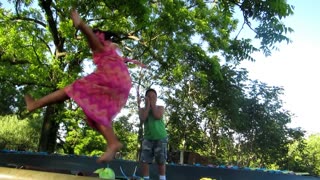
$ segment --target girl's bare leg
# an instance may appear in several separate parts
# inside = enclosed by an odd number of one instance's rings
[[[112,127],[108,127],[98,124],[96,124],[96,126],[99,131],[104,137],[107,141],[108,142],[108,146],[105,152],[105,153],[96,161],[100,163],[112,161],[117,151],[118,151],[122,148],[123,144],[119,142],[114,132]]]
[[[25,95],[25,100],[27,108],[28,111],[31,112],[37,109],[45,106],[63,101],[69,99],[68,95],[65,93],[64,89],[60,89],[41,98],[37,100],[36,100],[32,97],[29,95]]]

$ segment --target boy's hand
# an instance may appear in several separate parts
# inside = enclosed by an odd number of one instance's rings
[[[150,105],[151,107],[155,107],[156,105],[156,100],[154,98],[150,98]]]
[[[145,97],[145,107],[147,108],[151,107],[150,104],[150,99],[147,97]]]

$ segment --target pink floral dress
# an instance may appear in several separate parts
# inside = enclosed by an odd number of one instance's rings
[[[131,60],[119,56],[114,45],[109,41],[101,41],[101,37],[99,37],[100,41],[103,42],[105,49],[103,52],[95,53],[93,55],[93,60],[97,67],[96,71],[83,78],[77,80],[73,83],[65,88],[65,91],[69,97],[73,99],[83,110],[87,118],[87,122],[91,127],[96,128],[96,123],[109,127],[111,127],[113,118],[117,115],[126,103],[128,98],[130,89],[132,85],[126,62]]]

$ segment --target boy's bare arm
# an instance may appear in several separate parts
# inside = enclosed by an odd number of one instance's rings
[[[162,106],[151,106],[152,112],[155,119],[162,119],[164,112],[164,107]]]
[[[140,122],[143,122],[141,123],[145,122],[146,118],[147,119],[149,111],[149,108],[139,108],[139,116]]]

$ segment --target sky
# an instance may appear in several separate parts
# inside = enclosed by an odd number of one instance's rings
[[[266,57],[261,53],[253,54],[257,61],[255,62],[244,61],[240,66],[247,69],[249,73],[249,78],[258,80],[266,83],[271,86],[279,86],[284,88],[284,94],[282,97],[284,104],[284,108],[293,113],[292,122],[288,127],[300,127],[307,132],[307,135],[316,133],[320,133],[320,120],[318,110],[320,113],[320,108],[319,104],[320,100],[320,87],[319,83],[320,73],[319,67],[320,63],[319,55],[320,51],[320,0],[288,0],[287,3],[294,6],[294,14],[282,21],[288,26],[294,29],[293,33],[287,35],[293,42],[289,44],[285,43],[278,44],[279,51],[273,51],[271,56]]]

